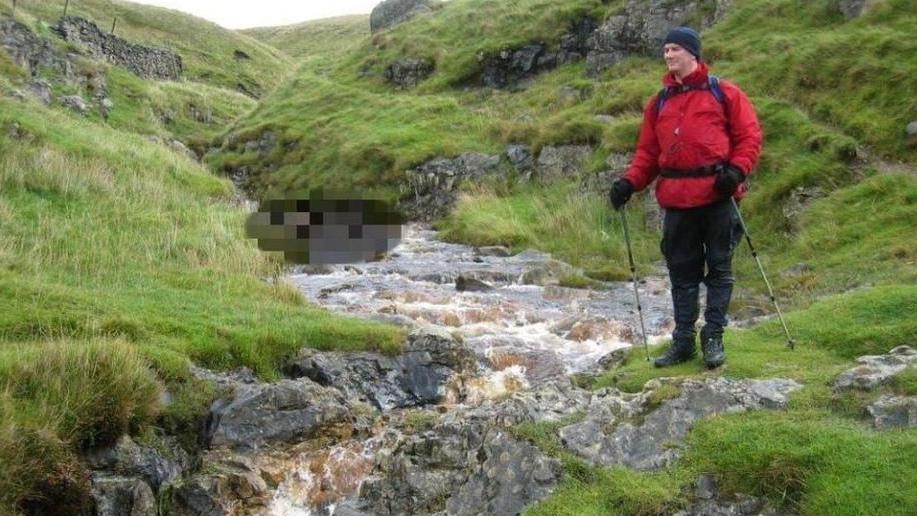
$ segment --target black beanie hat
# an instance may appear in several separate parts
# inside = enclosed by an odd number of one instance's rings
[[[694,30],[688,27],[676,27],[669,32],[666,37],[664,43],[673,43],[677,44],[692,54],[699,60],[701,56],[701,42],[699,34]]]

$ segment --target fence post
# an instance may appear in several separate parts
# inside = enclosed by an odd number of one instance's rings
[[[65,0],[65,4],[63,14],[64,17],[66,17],[69,4],[69,0]]]
[[[117,17],[114,17],[110,33],[113,35],[114,35],[115,27],[116,27]]]

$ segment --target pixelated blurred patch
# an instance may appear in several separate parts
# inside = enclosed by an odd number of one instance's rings
[[[353,263],[377,260],[397,246],[402,237],[402,227],[405,222],[404,216],[384,200],[369,198],[358,194],[313,190],[305,194],[297,194],[284,199],[271,199],[261,202],[259,210],[250,215],[246,224],[247,237],[257,239],[258,248],[264,251],[282,252],[286,261],[299,264],[330,264]]]

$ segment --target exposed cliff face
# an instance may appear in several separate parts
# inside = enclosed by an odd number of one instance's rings
[[[181,56],[169,50],[150,47],[129,42],[114,35],[105,33],[90,21],[79,17],[68,16],[61,19],[55,28],[56,32],[65,40],[79,43],[85,46],[93,56],[126,68],[141,78],[161,80],[177,80],[181,78],[183,68]]]

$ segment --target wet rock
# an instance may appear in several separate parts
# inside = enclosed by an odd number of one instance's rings
[[[60,99],[61,104],[75,112],[85,116],[89,110],[88,106],[83,98],[78,95],[70,95],[66,96],[62,96]]]
[[[867,411],[872,418],[875,428],[879,430],[883,430],[895,428],[912,428],[917,427],[917,396],[903,396],[883,395],[880,399],[867,407]]]
[[[545,146],[539,155],[536,165],[536,175],[542,183],[552,183],[578,175],[584,168],[585,163],[592,153],[592,148],[588,146],[574,145],[565,145],[561,146]]]
[[[412,88],[432,74],[434,70],[434,63],[427,59],[421,59],[407,58],[396,61],[387,66],[384,72],[385,79],[400,89],[407,89]]]
[[[129,436],[123,435],[114,445],[87,451],[85,457],[90,468],[94,470],[103,470],[121,477],[138,477],[158,492],[161,487],[172,482],[191,466],[191,459],[173,438],[157,438],[158,446],[138,445]]]
[[[512,255],[509,249],[503,246],[483,246],[475,249],[475,253],[480,256],[507,257]]]
[[[917,367],[917,352],[909,346],[899,346],[891,350],[888,354],[875,356],[870,355],[858,357],[856,361],[859,365],[839,375],[835,383],[835,389],[850,389],[871,390],[890,381],[896,376],[909,367]]]
[[[674,27],[687,24],[700,31],[709,27],[723,16],[730,4],[730,0],[705,0],[682,2],[673,2],[666,0],[629,0],[622,14],[607,18],[603,24],[595,30],[588,42],[587,68],[589,75],[595,75],[631,55],[639,55],[655,57],[660,56],[665,36]]]
[[[534,160],[531,147],[523,144],[512,144],[507,146],[506,154],[512,164],[521,175],[528,178],[534,167]]]
[[[385,0],[379,4],[371,11],[370,18],[370,29],[373,33],[393,26],[402,23],[419,14],[432,11],[431,6],[432,4],[430,0]]]
[[[519,347],[505,346],[495,346],[488,349],[485,355],[488,367],[494,370],[502,370],[515,366],[521,366],[526,379],[530,384],[539,383],[549,379],[559,378],[565,375],[566,369],[562,358],[552,351],[548,350],[526,350]]]
[[[480,280],[462,275],[459,275],[456,280],[456,290],[461,292],[465,291],[480,292],[485,292],[493,290],[494,287]]]
[[[554,259],[532,266],[521,275],[520,282],[527,285],[557,285],[562,278],[569,276],[575,273],[575,269],[568,264]]]
[[[406,435],[393,433],[390,452],[379,454],[372,475],[362,484],[359,499],[345,505],[348,512],[378,514],[426,514],[443,511],[449,514],[517,514],[526,506],[550,493],[561,474],[561,466],[558,460],[546,456],[531,444],[513,439],[505,428],[547,411],[549,406],[566,413],[572,405],[566,396],[559,404],[533,398],[539,393],[528,393],[527,401],[514,397],[514,401],[479,407],[461,413],[449,412],[430,430],[417,434]]]
[[[305,439],[319,434],[328,429],[353,423],[345,397],[338,390],[322,386],[308,379],[284,380],[270,384],[239,384],[231,396],[217,400],[211,407],[207,441],[211,447],[224,446],[242,450],[254,450],[269,444],[289,442]]]
[[[560,478],[562,467],[558,460],[546,456],[530,443],[517,441],[501,431],[487,438],[474,454],[474,462],[466,480],[446,504],[447,513],[458,515],[497,514],[517,514],[533,501],[546,497]]]
[[[103,475],[93,475],[91,492],[96,504],[96,513],[100,516],[154,516],[158,513],[156,499],[150,487],[144,481],[134,478]]]
[[[446,332],[431,328],[415,329],[410,335],[405,352],[396,357],[370,352],[320,352],[304,349],[300,356],[288,369],[288,374],[295,377],[307,377],[321,385],[335,388],[343,392],[348,399],[368,402],[381,410],[424,405],[438,402],[445,396],[447,383],[457,374],[476,371],[477,366],[476,359],[470,351]]]
[[[716,414],[740,412],[765,408],[785,408],[788,393],[802,387],[794,381],[784,379],[735,381],[722,378],[702,380],[686,379],[679,385],[661,380],[651,381],[639,394],[626,394],[613,389],[602,389],[593,395],[584,421],[561,428],[560,435],[565,446],[593,463],[604,466],[621,465],[640,470],[656,470],[671,464],[681,454],[677,446],[697,420]],[[674,397],[662,402],[658,408],[652,410],[653,391],[666,388]]]
[[[609,371],[615,369],[624,364],[629,350],[622,348],[611,352],[600,358],[598,362],[604,371]]]
[[[219,516],[236,512],[241,504],[260,505],[264,503],[269,495],[269,486],[265,481],[260,470],[251,459],[222,450],[215,452],[210,452],[203,458],[200,472],[185,480],[171,491],[171,502],[169,513],[178,516]]]

